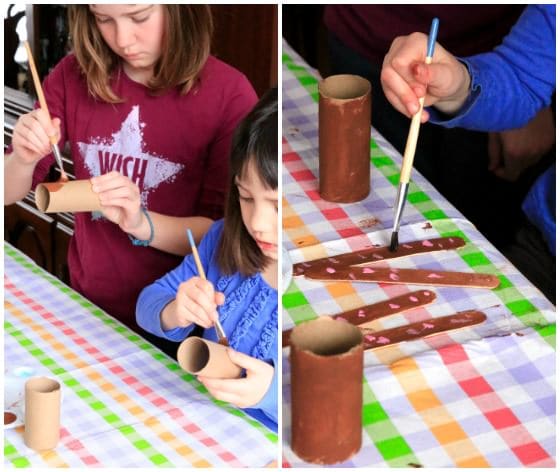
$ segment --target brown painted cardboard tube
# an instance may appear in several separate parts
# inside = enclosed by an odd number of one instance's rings
[[[318,86],[319,92],[319,193],[324,200],[343,203],[357,202],[368,196],[370,189],[370,145],[371,123],[371,83],[360,76],[343,74],[331,76],[321,81]]]
[[[38,185],[35,191],[35,201],[38,209],[43,212],[47,213],[62,212],[78,212],[97,211],[101,210],[101,205],[99,199],[98,194],[94,193],[89,180],[73,180],[75,181],[43,183]]]
[[[362,438],[362,395],[363,359],[362,334],[358,327],[326,317],[303,323],[294,328],[290,338],[291,392],[292,412],[291,447],[298,456],[308,462],[320,464],[333,464],[348,459],[360,449]]]
[[[241,372],[241,368],[232,362],[227,352],[227,347],[223,345],[198,337],[190,337],[181,343],[178,349],[177,356],[178,362],[182,369],[194,375],[199,375],[214,378],[236,378],[240,376]]]
[[[36,377],[28,380],[25,384],[25,419],[24,442],[29,448],[39,451],[52,449],[56,447],[60,437],[60,409],[61,393],[60,384],[56,381],[52,379],[44,377]]]

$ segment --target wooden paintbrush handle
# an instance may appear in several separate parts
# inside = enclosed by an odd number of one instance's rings
[[[24,41],[24,45],[28,56],[28,60],[35,88],[37,94],[41,109],[45,111],[51,120],[50,113],[48,107],[43,91],[41,82],[39,76],[30,47],[28,41]],[[57,136],[52,136],[48,139],[50,139],[51,144],[58,144]]]
[[[410,176],[416,149],[424,104],[425,96],[419,98],[419,110],[413,115],[410,126],[404,153],[400,177],[400,183],[408,183],[410,180]],[[426,57],[425,63],[430,65],[432,61],[432,57]]]

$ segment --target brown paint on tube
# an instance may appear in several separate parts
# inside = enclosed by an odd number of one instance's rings
[[[290,338],[291,390],[292,412],[291,446],[294,452],[305,461],[318,464],[332,464],[344,461],[352,456],[361,448],[362,434],[362,394],[363,358],[362,335],[360,329],[348,323],[341,323],[328,318],[320,318],[299,324],[293,331]]]
[[[78,212],[99,211],[102,209],[98,194],[93,192],[90,180],[73,180],[75,181],[44,183],[38,185],[35,191],[35,201],[37,208],[41,211],[46,213],[63,212]]]
[[[60,384],[56,381],[52,379],[44,377],[36,377],[28,380],[25,384],[25,419],[24,442],[29,448],[39,451],[52,449],[56,447],[60,437],[60,409],[61,393]]]
[[[348,203],[363,200],[370,193],[370,145],[371,123],[371,85],[369,81],[359,76],[342,74],[329,77],[321,81],[318,86],[319,94],[319,192],[322,199],[333,202]]]
[[[213,378],[238,378],[241,373],[241,368],[232,362],[227,352],[228,347],[222,344],[217,343],[198,337],[190,337],[181,343],[178,349],[177,356],[178,362],[182,369],[194,375],[198,375]]]

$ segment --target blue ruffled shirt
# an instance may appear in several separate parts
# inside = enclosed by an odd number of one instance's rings
[[[223,219],[213,224],[198,247],[199,256],[207,278],[214,286],[216,290],[225,293],[225,303],[218,308],[219,319],[227,335],[231,348],[268,363],[275,368],[273,380],[266,394],[256,406],[243,410],[273,431],[277,431],[278,407],[277,389],[278,385],[278,334],[278,291],[269,286],[259,273],[248,277],[237,273],[230,275],[223,275],[214,261],[214,254],[223,230]],[[165,306],[175,299],[178,287],[181,283],[198,274],[195,262],[192,256],[188,255],[178,267],[143,290],[137,302],[136,313],[137,323],[148,332],[175,341],[183,341],[194,328],[194,324],[185,328],[177,328],[167,331],[162,330],[160,315]],[[204,329],[203,338],[217,342],[215,329]]]
[[[466,66],[471,77],[471,86],[470,95],[461,109],[451,117],[443,114],[433,107],[427,108],[430,114],[430,121],[445,127],[460,127],[482,131],[500,131],[522,127],[528,122],[543,108],[549,105],[556,86],[556,59],[555,48],[556,36],[555,21],[556,5],[528,5],[501,45],[491,52],[460,59]],[[522,207],[527,217],[541,232],[552,254],[556,255],[555,194],[555,165],[553,165],[536,181],[526,197]]]

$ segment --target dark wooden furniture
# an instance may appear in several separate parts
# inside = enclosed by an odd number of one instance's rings
[[[72,214],[64,213],[48,215],[41,212],[36,208],[34,200],[35,196],[33,190],[21,201],[5,207],[4,216],[4,239],[28,255],[39,265],[69,284],[69,279],[67,263],[67,252],[70,239],[73,233],[74,221]],[[20,115],[26,113],[32,109],[33,101],[28,95],[8,87],[4,87],[4,149],[10,143],[15,123]],[[73,177],[73,171],[70,159],[64,157],[64,166],[67,173]],[[52,180],[56,179],[53,168]]]

